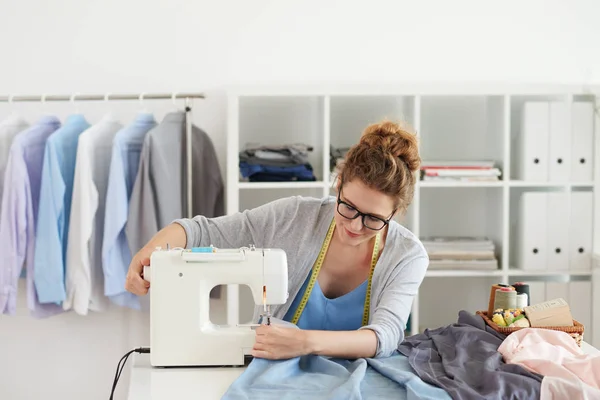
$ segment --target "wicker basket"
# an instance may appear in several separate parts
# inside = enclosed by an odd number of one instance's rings
[[[540,327],[536,327],[536,329],[547,329],[561,331],[568,333],[576,342],[578,346],[581,346],[584,334],[584,325],[577,321],[573,319],[573,326],[558,326]],[[481,316],[487,324],[493,329],[499,333],[506,335],[508,335],[521,329],[524,327],[503,327],[499,326],[489,318],[486,311],[477,311],[476,314]]]

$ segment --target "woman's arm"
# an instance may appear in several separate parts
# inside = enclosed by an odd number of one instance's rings
[[[310,330],[304,331],[307,351],[310,354],[350,359],[365,358],[371,358],[375,356],[377,347],[377,337],[374,331],[366,329],[365,330],[349,331],[330,331]]]
[[[426,255],[420,255],[400,264],[382,291],[381,297],[377,304],[371,304],[374,308],[368,325],[359,328],[359,330],[366,330],[374,332],[377,337],[377,348],[374,357],[387,357],[397,350],[398,346],[404,339],[404,332],[414,299],[425,276],[429,261]]]
[[[152,239],[139,250],[132,259],[127,275],[125,289],[137,295],[145,295],[148,291],[150,284],[142,278],[143,267],[150,264],[150,256],[156,247],[166,248],[168,243],[170,248],[181,247],[187,248],[212,245],[216,247],[227,248],[237,248],[253,244],[259,247],[266,247],[265,242],[272,248],[285,232],[287,226],[294,226],[294,218],[298,209],[299,199],[295,197],[291,197],[276,200],[253,209],[231,215],[212,218],[198,216],[191,219],[180,219],[162,229],[152,237]],[[288,225],[280,222],[285,221]]]
[[[377,338],[374,332],[369,330],[353,331],[335,331],[305,330],[274,324],[276,325],[261,325],[256,330],[256,340],[252,352],[253,357],[272,359],[287,359],[310,354],[350,359],[374,357],[377,346]]]
[[[137,295],[143,295],[147,294],[150,285],[148,281],[144,280],[142,276],[144,266],[150,265],[150,256],[156,247],[166,248],[168,244],[171,248],[178,247],[186,247],[186,235],[185,231],[181,225],[174,223],[167,226],[155,234],[151,240],[141,249],[133,257],[129,267],[126,279],[125,289],[130,292]]]

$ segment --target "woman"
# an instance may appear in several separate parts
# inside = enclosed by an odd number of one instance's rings
[[[161,230],[133,259],[127,276],[126,289],[135,294],[142,295],[147,293],[150,284],[140,276],[144,265],[149,265],[149,257],[156,246],[180,247],[213,246],[221,248],[237,248],[253,244],[258,248],[282,248],[288,258],[289,299],[287,304],[272,308],[273,316],[296,324],[301,329],[291,329],[276,325],[262,325],[256,329],[256,340],[252,355],[259,358],[280,359],[312,354],[352,359],[366,357],[389,357],[404,338],[404,332],[414,297],[425,275],[429,260],[426,251],[416,236],[392,219],[395,215],[404,215],[412,200],[420,162],[416,137],[388,121],[366,127],[358,144],[349,150],[340,171],[336,187],[338,196],[318,199],[295,196],[277,200],[253,209],[227,216],[208,218],[202,216],[178,220]],[[254,317],[257,322],[261,307],[256,307]]]

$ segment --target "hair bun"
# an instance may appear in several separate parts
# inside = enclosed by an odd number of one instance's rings
[[[401,127],[396,123],[389,121],[383,121],[383,122],[370,125],[365,129],[359,142],[373,148],[379,148],[384,152],[391,154],[393,157],[400,158],[408,167],[413,173],[419,169],[421,161],[419,154],[418,144],[416,136]]]

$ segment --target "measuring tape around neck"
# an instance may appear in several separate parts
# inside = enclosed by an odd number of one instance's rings
[[[304,293],[291,322],[297,324],[304,309],[307,303],[321,268],[335,229],[335,219],[332,219],[326,236],[316,260],[313,266],[309,282]],[[372,278],[378,258],[380,241],[380,234],[378,233],[376,237],[373,249],[365,301],[362,322],[362,327],[368,324],[371,295]]]

